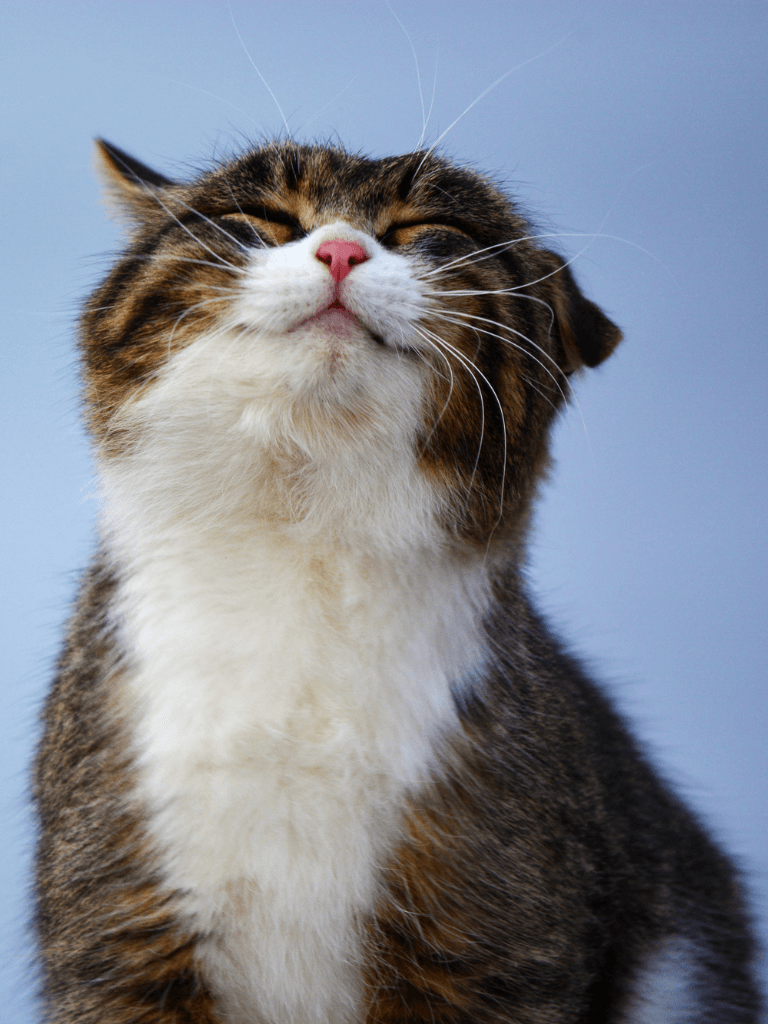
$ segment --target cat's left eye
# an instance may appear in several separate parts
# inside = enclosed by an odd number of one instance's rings
[[[418,221],[398,223],[391,225],[379,238],[381,245],[394,247],[408,244],[424,236],[440,231],[445,231],[455,233],[466,238],[471,238],[470,232],[463,226],[440,219],[427,219]]]
[[[286,244],[301,236],[304,232],[291,216],[272,211],[262,211],[255,213],[239,210],[224,215],[225,221],[238,221],[246,224],[254,230],[257,235],[266,242],[278,246]]]

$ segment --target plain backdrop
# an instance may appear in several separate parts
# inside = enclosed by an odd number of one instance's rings
[[[28,913],[32,825],[27,800],[27,767],[36,734],[36,718],[79,572],[90,556],[94,510],[88,449],[79,421],[74,331],[78,305],[106,268],[120,236],[101,210],[91,168],[91,138],[100,134],[167,174],[184,176],[247,143],[286,130],[299,139],[330,138],[377,156],[408,151],[424,136],[431,145],[463,113],[440,143],[445,152],[492,175],[518,196],[544,235],[569,258],[584,289],[624,328],[626,341],[604,366],[584,377],[555,437],[557,467],[540,505],[530,571],[541,604],[627,712],[664,771],[737,858],[750,883],[763,937],[768,938],[766,635],[768,364],[765,288],[768,186],[766,104],[768,6],[762,2],[452,2],[231,2],[30,3],[0,5],[2,429],[3,656],[0,824],[0,1013],[9,1024],[32,1020]]]

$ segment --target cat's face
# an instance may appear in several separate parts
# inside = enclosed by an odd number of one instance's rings
[[[306,147],[288,143],[255,149],[184,186],[170,182],[110,147],[101,148],[110,187],[135,225],[130,248],[85,309],[83,335],[90,423],[106,460],[131,458],[144,447],[166,449],[177,470],[168,479],[212,480],[220,514],[231,486],[232,505],[245,503],[296,522],[319,514],[324,492],[348,492],[349,508],[364,516],[366,502],[378,508],[397,490],[401,519],[427,517],[455,536],[485,544],[494,530],[503,536],[521,520],[546,461],[547,428],[567,393],[567,376],[576,368],[601,362],[619,340],[619,331],[579,292],[562,260],[540,247],[507,198],[487,180],[431,154],[419,153],[375,161],[325,147]]]

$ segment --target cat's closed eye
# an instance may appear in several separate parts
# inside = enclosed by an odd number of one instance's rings
[[[250,212],[242,209],[224,214],[223,217],[227,224],[235,223],[246,224],[263,241],[272,245],[283,245],[303,237],[306,233],[297,220],[289,215],[277,210],[270,210],[265,208],[255,212]]]
[[[86,406],[94,439],[100,494],[100,546],[82,587],[46,710],[35,779],[40,821],[36,919],[49,1024],[456,1024],[645,1024],[757,1024],[759,996],[749,975],[753,948],[737,874],[646,761],[602,692],[550,631],[528,595],[525,537],[539,481],[547,475],[549,432],[579,370],[602,363],[622,333],[581,291],[565,258],[543,247],[515,203],[489,180],[430,151],[379,161],[287,140],[248,150],[192,183],[172,182],[109,144],[98,143],[107,188],[133,226],[129,246],[86,305],[80,326]]]
[[[459,225],[446,219],[421,219],[417,221],[408,221],[391,225],[378,239],[383,246],[393,248],[406,245],[426,237],[434,237],[437,232],[451,232],[472,240],[472,232],[468,225]]]

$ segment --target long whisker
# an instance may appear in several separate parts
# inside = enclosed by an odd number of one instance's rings
[[[548,360],[561,376],[565,379],[566,375],[554,358],[539,345],[520,331],[492,319],[464,311],[453,309],[449,311],[441,310],[434,310],[436,314],[444,318],[462,318],[462,320],[453,319],[453,323],[460,323],[464,320],[470,320],[488,324],[505,330],[525,341],[538,351],[544,358]],[[486,334],[507,342],[527,354],[527,350],[509,339],[492,331],[482,331]],[[552,371],[543,363],[539,363],[546,372],[552,375]]]
[[[472,376],[478,389],[481,405],[481,432],[478,452],[469,485],[470,489],[474,480],[479,462],[485,430],[485,412],[483,396],[475,375],[476,372],[485,382],[497,404],[502,422],[502,436],[503,446],[502,469],[499,504],[499,514],[493,529],[497,527],[503,515],[503,503],[506,480],[507,450],[507,438],[506,421],[503,406],[496,391],[488,379],[474,362],[467,359],[459,350],[439,336],[425,328],[420,328],[458,359],[465,367]]]
[[[184,224],[162,200],[158,192],[141,179],[127,163],[112,153],[112,158],[121,163],[132,179],[143,188],[153,201],[171,217],[185,233],[214,257],[220,265],[224,265],[239,273],[241,269],[230,263],[208,246]],[[206,216],[182,201],[178,199],[179,204],[212,226],[216,230],[228,238],[245,251],[247,251],[247,247]]]
[[[417,328],[415,328],[425,342],[436,352],[438,356],[444,360],[449,374],[449,390],[448,395],[439,415],[435,420],[431,430],[425,441],[425,447],[427,447],[433,435],[444,415],[450,403],[453,394],[455,381],[453,369],[448,358],[433,341]],[[417,350],[418,354],[432,371],[441,376],[434,366],[425,359],[422,353]]]
[[[477,471],[485,432],[485,411],[484,400],[481,387],[474,372],[478,368],[460,352],[438,335],[424,327],[417,327],[415,331],[426,341],[431,341],[439,347],[444,349],[451,353],[467,371],[472,378],[479,395],[481,416],[480,437],[477,454],[467,489],[470,494]],[[494,392],[489,383],[489,389]],[[482,372],[477,371],[482,376]]]
[[[156,253],[140,254],[134,257],[137,261],[149,264],[160,264],[165,263],[189,265],[206,267],[221,272],[223,268],[221,263],[215,263],[209,260],[195,258],[182,256],[170,252],[168,253]],[[243,273],[243,269],[232,265],[227,265],[227,273],[235,271],[238,275]],[[235,276],[234,272],[231,276]]]
[[[567,376],[551,355],[529,337],[509,326],[494,320],[474,314],[457,310],[446,311],[434,307],[431,312],[435,315],[450,322],[464,326],[466,320],[479,321],[502,329],[522,339],[539,352],[544,358],[548,360],[559,374],[567,381]],[[472,325],[472,329],[498,339],[517,349],[537,363],[551,378],[564,400],[566,396],[551,369],[525,348],[507,337],[492,331]],[[544,303],[551,310],[551,307]]]
[[[553,382],[564,402],[571,402],[577,411],[586,438],[589,444],[589,434],[582,408],[577,394],[569,388],[565,391],[549,368],[527,349],[508,338],[491,331],[484,330],[480,328],[472,328],[506,343],[520,351],[537,364],[551,377]],[[549,353],[531,339],[507,325],[502,325],[486,318],[477,317],[473,314],[452,311],[453,315],[479,319],[500,327],[516,335],[528,343],[550,361],[563,380],[563,384],[567,384],[567,375],[559,366]],[[550,332],[555,320],[554,312],[549,304],[533,296],[518,295],[517,298],[528,298],[545,306],[550,313],[551,317],[549,330]],[[538,390],[530,379],[526,378],[532,387],[559,412],[550,399]],[[433,313],[448,320],[451,314],[435,309]],[[461,325],[462,321],[454,320],[453,322]]]
[[[166,363],[171,359],[171,348],[173,335],[179,323],[187,316],[208,303],[222,301],[217,298],[207,298],[184,310],[177,319],[172,327],[168,342]],[[125,366],[134,366],[139,364],[141,356],[137,354],[136,358],[126,362]],[[143,375],[143,379],[149,380],[157,372],[153,370]],[[115,303],[115,305],[99,308],[104,310],[117,308]]]
[[[203,307],[210,303],[222,301],[217,297],[209,297],[189,307],[181,313],[174,323],[168,338],[167,351],[167,361],[170,361],[172,348],[173,337],[177,328],[183,319]]]
[[[521,285],[511,287],[505,290],[506,294],[511,294],[518,293],[520,289],[532,287],[545,281],[553,277],[567,267],[574,263],[591,245],[591,241],[570,258],[547,273],[535,279],[528,281]],[[510,246],[515,243],[502,243]],[[522,241],[525,239],[520,239],[516,241]],[[491,257],[485,256],[484,259]],[[536,236],[533,236],[534,240]]]
[[[218,233],[233,243],[246,254],[250,252],[253,247],[246,244],[226,230],[222,226],[193,207],[181,201],[181,205],[204,221]],[[231,267],[236,270],[240,269],[209,249],[199,237],[190,232],[193,237],[210,252]],[[258,240],[262,242],[262,247],[266,247],[261,239]],[[240,209],[238,203],[238,211],[241,212]]]
[[[227,181],[227,186],[231,199],[237,210],[243,216],[247,216],[242,209],[229,181]],[[230,238],[234,241],[242,248],[244,252],[249,252],[251,247],[248,246],[236,239],[227,232],[219,225],[214,224],[212,225],[222,232],[225,236]],[[263,239],[254,231],[253,233],[258,240],[261,248],[268,248]]]
[[[435,61],[435,71],[433,81],[432,93],[431,97],[429,111],[428,109],[425,125],[424,135],[426,135],[426,128],[431,117],[435,101],[439,59],[439,40]]]
[[[513,292],[515,299],[530,301],[545,307],[550,315],[548,330],[549,335],[555,322],[555,312],[550,304],[538,296],[531,295],[510,289],[470,289],[460,290],[447,290],[425,291],[424,294],[432,298],[449,296],[456,297],[482,297],[490,295],[508,295]],[[507,325],[497,324],[517,335],[530,343],[548,359],[553,363],[559,372],[563,372],[552,357],[540,346],[531,339]],[[473,317],[477,315],[453,310],[454,314]]]
[[[286,117],[274,93],[254,61],[243,40],[235,20],[230,0],[228,0],[228,7],[232,23],[242,47],[249,61],[269,93],[277,108],[283,121],[287,136],[290,137],[290,131]]]
[[[207,245],[201,238],[188,228],[162,200],[157,192],[140,179],[127,164],[113,153],[113,158],[118,159],[131,176],[178,225],[193,240],[215,258],[215,264],[208,261],[196,260],[190,257],[180,257],[169,254],[149,254],[146,260],[165,259],[171,261],[197,263],[220,269],[224,265],[237,275],[242,274],[242,268],[232,263]],[[253,247],[245,244],[212,219],[175,196],[174,201],[212,227],[217,233],[226,238],[247,255]],[[241,213],[238,202],[233,195],[233,200]],[[267,248],[257,234],[262,248]]]
[[[154,73],[150,73],[149,77],[155,78],[164,83],[178,86],[196,92],[214,99],[230,107],[249,120],[253,123],[259,131],[263,131],[263,125],[259,122],[249,113],[234,103],[217,94],[202,88],[168,76]]]
[[[620,242],[644,253],[656,262],[674,279],[674,276],[667,266],[653,252],[625,237],[599,232],[555,232],[523,236],[477,250],[453,260],[448,263],[424,272],[424,277],[440,275],[451,269],[470,266],[488,259],[492,258],[500,252],[511,248],[521,242],[529,241],[538,242],[545,239],[587,238],[591,241],[564,264],[567,266],[586,252],[590,245],[597,239],[603,239]],[[506,289],[507,293],[515,289]],[[556,268],[555,273],[562,268]],[[529,282],[534,284],[539,282]]]
[[[476,250],[471,253],[458,257],[447,263],[424,272],[425,277],[443,274],[444,272],[457,266],[472,265],[483,260],[476,258],[485,253],[482,259],[488,259],[498,254],[499,251],[505,250],[523,241],[536,241],[539,236],[531,235],[513,239]]]
[[[416,174],[424,162],[432,153],[446,135],[466,114],[509,76],[531,63],[541,58],[559,46],[573,34],[573,30],[566,34],[557,41],[538,54],[524,61],[510,69],[499,77],[473,100],[457,118],[442,132],[436,141],[423,157],[417,168]]]
[[[353,76],[335,95],[299,126],[297,134],[304,132],[309,125],[319,117],[328,109],[333,106],[336,102],[357,80],[360,76],[359,73]]]
[[[519,351],[536,363],[550,376],[563,401],[567,401],[567,396],[549,369],[538,359],[522,346],[495,332],[472,326],[473,330],[491,337],[494,337]],[[526,376],[525,379],[534,390],[558,412],[558,408],[549,396],[543,394],[530,378]],[[442,319],[459,326],[466,326],[461,320],[453,319],[450,315],[437,313]],[[514,332],[528,340],[524,335]]]
[[[419,150],[423,141],[426,131],[426,118],[424,100],[418,58],[410,36],[402,22],[393,9],[391,5],[387,3],[388,9],[405,35],[414,58],[422,117],[422,129],[421,134],[414,150]]]

